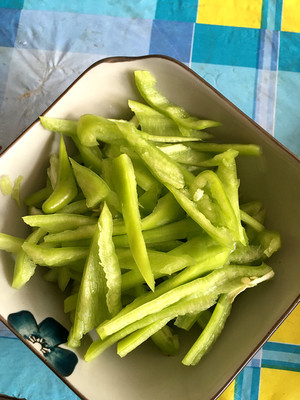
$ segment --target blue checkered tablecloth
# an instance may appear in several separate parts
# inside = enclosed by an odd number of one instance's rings
[[[189,66],[276,138],[293,153],[300,157],[300,0],[114,0],[0,0],[0,145],[3,151],[88,67],[94,62],[109,56],[137,56],[151,54],[164,54],[175,58]],[[299,305],[285,324],[285,331],[267,343],[222,396],[223,400],[295,400],[299,398],[294,386],[299,383],[300,359]],[[59,399],[73,399],[77,398],[50,370],[41,368],[34,387],[30,392],[24,383],[29,376],[37,373],[36,364],[41,362],[15,337],[0,322],[0,394],[12,395],[30,400]],[[45,376],[49,383],[47,397],[42,384]],[[9,374],[17,375],[12,386]]]

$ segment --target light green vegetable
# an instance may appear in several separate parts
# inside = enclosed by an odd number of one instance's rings
[[[47,129],[59,134],[59,153],[51,154],[43,187],[25,199],[28,210],[22,221],[32,230],[25,240],[0,232],[0,249],[10,252],[16,257],[12,285],[15,289],[23,287],[37,269],[42,268],[44,280],[58,286],[64,295],[63,311],[69,314],[71,325],[68,340],[69,347],[78,347],[86,335],[92,331],[99,336],[88,348],[84,357],[89,362],[115,343],[119,354],[122,358],[149,339],[164,353],[169,356],[179,354],[182,330],[199,331],[199,336],[182,360],[184,365],[196,365],[209,350],[223,329],[236,296],[241,292],[273,277],[274,271],[264,262],[282,247],[279,233],[268,229],[264,224],[265,209],[258,200],[240,205],[239,177],[236,160],[238,156],[260,156],[260,148],[253,144],[229,144],[203,142],[213,136],[203,129],[217,127],[220,123],[191,115],[160,92],[154,76],[148,71],[135,71],[136,87],[147,104],[128,99],[129,110],[134,114],[130,120],[107,119],[102,116],[87,114],[81,116],[78,121],[40,116],[41,124]],[[21,177],[17,178],[13,189],[8,176],[0,178],[1,190],[19,200]],[[69,155],[67,141],[71,141],[75,150]]]

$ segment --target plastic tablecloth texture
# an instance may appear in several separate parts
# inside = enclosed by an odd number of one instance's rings
[[[175,58],[189,66],[271,134],[296,155],[300,156],[300,0],[137,0],[130,2],[126,0],[86,0],[82,1],[60,0],[0,0],[0,145],[3,151],[92,63],[109,56],[137,56],[151,54],[164,54]],[[299,305],[220,397],[224,400],[296,400],[300,398],[300,313]],[[0,329],[0,394],[35,400],[53,399],[57,400],[77,398],[30,350],[1,324]],[[29,376],[36,376],[29,386],[27,382]]]

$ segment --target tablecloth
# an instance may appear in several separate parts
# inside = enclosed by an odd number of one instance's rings
[[[0,144],[2,151],[29,125],[92,63],[109,56],[136,56],[150,54],[164,54],[175,58],[189,66],[277,139],[293,153],[300,156],[300,0],[292,0],[81,0],[0,0]],[[300,398],[300,311],[298,306],[271,338],[255,356],[221,396],[221,400],[295,400]],[[0,393],[30,400],[39,399],[77,399],[75,395],[49,370],[43,364],[24,344],[7,330],[4,325],[0,325]],[[23,384],[29,376],[35,376],[32,392]],[[47,396],[45,392],[45,381],[47,381]],[[10,382],[14,374],[14,385]]]

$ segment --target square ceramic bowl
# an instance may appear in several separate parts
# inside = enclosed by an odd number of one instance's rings
[[[164,357],[148,342],[123,359],[118,357],[114,348],[108,350],[91,363],[86,363],[82,357],[83,351],[77,352],[78,362],[73,372],[66,377],[60,376],[82,398],[92,400],[101,399],[128,400],[150,399],[165,400],[203,400],[216,399],[285,318],[297,303],[299,299],[300,276],[299,227],[300,172],[298,159],[202,79],[183,64],[164,56],[147,56],[136,58],[124,58],[120,57],[105,59],[93,65],[79,77],[61,97],[44,114],[48,116],[75,119],[86,113],[93,113],[112,118],[125,118],[130,116],[127,104],[128,99],[140,99],[134,84],[133,70],[147,69],[156,76],[159,89],[173,102],[182,106],[192,114],[222,122],[222,126],[218,128],[217,135],[225,142],[256,143],[262,147],[263,153],[261,157],[241,157],[238,163],[238,170],[241,181],[240,190],[242,201],[261,199],[267,210],[266,227],[280,232],[282,239],[282,249],[271,258],[269,263],[275,271],[275,278],[241,294],[236,300],[230,317],[221,336],[208,355],[195,367],[186,367],[181,364],[182,354],[177,357]],[[37,274],[22,290],[11,289],[13,258],[8,253],[0,252],[0,317],[6,324],[9,315],[28,310],[39,324],[50,316],[68,329],[69,323],[63,312],[61,293]],[[42,186],[50,153],[59,146],[57,137],[43,129],[37,120],[0,157],[0,174],[8,174],[12,180],[19,175],[23,175],[22,192],[23,197]],[[26,211],[17,207],[9,197],[0,196],[0,231],[19,236],[26,235],[26,229],[20,218]],[[47,359],[43,353],[35,352],[47,363]]]

